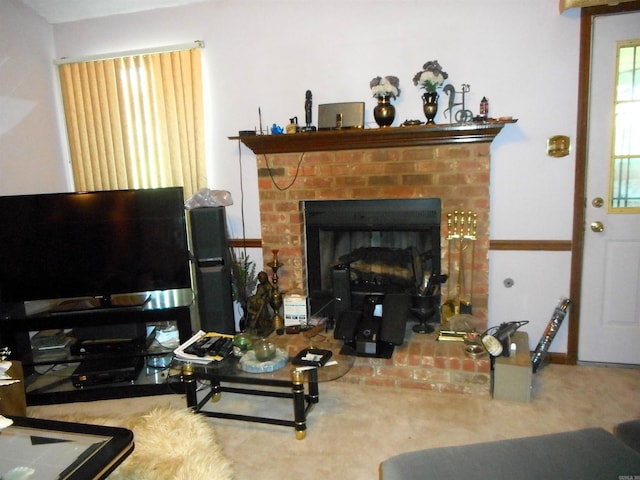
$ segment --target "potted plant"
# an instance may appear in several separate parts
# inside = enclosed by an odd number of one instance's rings
[[[378,99],[378,104],[374,109],[374,118],[377,124],[381,127],[387,127],[391,125],[395,118],[395,107],[390,103],[390,99],[395,99],[400,95],[399,80],[397,76],[387,76],[383,77],[377,76],[370,81],[369,85],[371,89],[373,97]]]
[[[444,81],[448,78],[448,74],[442,68],[437,60],[427,61],[423,66],[423,69],[415,74],[413,80],[414,85],[419,86],[425,90],[423,97],[423,109],[427,120],[427,124],[434,124],[434,119],[437,112],[438,105],[437,104],[439,96],[436,90],[441,87]]]
[[[243,314],[239,324],[240,331],[244,331],[246,327],[247,317],[247,306],[249,297],[252,295],[257,283],[255,271],[255,263],[251,260],[245,250],[241,251],[239,256],[233,248],[230,248],[231,264],[232,290],[233,300],[237,302],[242,309]]]

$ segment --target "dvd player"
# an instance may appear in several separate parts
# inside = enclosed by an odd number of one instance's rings
[[[73,385],[78,388],[95,385],[122,382],[132,382],[137,379],[142,369],[144,362],[143,357],[128,357],[126,358],[115,358],[87,361],[82,362],[76,369],[71,377]]]

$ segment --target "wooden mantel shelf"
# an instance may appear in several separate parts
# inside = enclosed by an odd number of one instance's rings
[[[267,135],[246,135],[229,137],[229,139],[241,141],[256,154],[267,154],[301,152],[346,150],[405,147],[439,145],[444,144],[490,142],[494,139],[506,124],[514,123],[518,120],[492,121],[484,123],[462,124],[447,124],[431,126],[416,126],[381,128],[332,130],[291,134]]]

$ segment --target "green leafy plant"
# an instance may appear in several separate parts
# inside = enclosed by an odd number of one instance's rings
[[[240,304],[243,309],[247,307],[248,298],[252,295],[257,283],[255,271],[255,262],[251,261],[246,251],[241,251],[239,255],[233,248],[230,249],[231,263],[232,289],[233,299]]]

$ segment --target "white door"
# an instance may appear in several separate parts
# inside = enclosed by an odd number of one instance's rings
[[[595,18],[591,64],[591,79],[587,155],[586,216],[582,282],[578,360],[583,361],[625,364],[640,364],[640,208],[619,208],[612,212],[612,200],[620,191],[630,187],[627,191],[631,196],[640,197],[640,122],[637,104],[628,110],[635,109],[635,127],[627,128],[623,136],[623,129],[617,128],[616,141],[612,143],[618,42],[624,40],[640,40],[640,12],[622,14],[604,15]],[[618,169],[618,179],[612,182],[611,154],[631,156],[620,159],[620,165],[631,167],[629,171]],[[640,100],[640,86],[636,77],[635,100]],[[640,65],[636,65],[635,76],[640,75]],[[640,52],[635,60],[640,62]],[[640,205],[640,198],[634,204]]]

